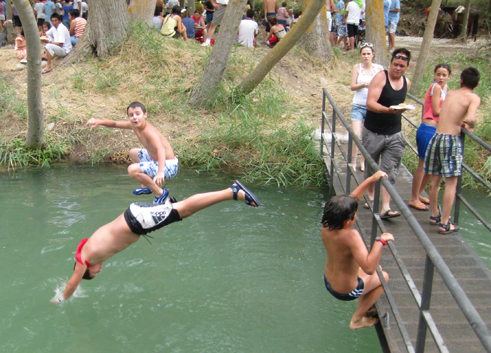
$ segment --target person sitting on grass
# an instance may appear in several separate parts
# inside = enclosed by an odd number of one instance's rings
[[[84,33],[87,21],[84,18],[80,17],[80,13],[78,9],[71,9],[69,12],[69,17],[71,22],[69,32],[70,33],[72,46],[75,46]]]
[[[42,73],[44,74],[48,73],[52,71],[51,61],[53,56],[65,57],[72,50],[72,46],[69,32],[67,28],[61,23],[62,16],[55,13],[52,13],[51,18],[52,26],[46,34],[50,38],[54,39],[45,45],[45,53],[47,61],[47,64],[45,68]]]
[[[76,260],[73,275],[67,283],[62,296],[51,300],[55,304],[62,303],[69,299],[75,291],[82,279],[92,280],[102,269],[103,262],[120,252],[139,240],[141,236],[188,217],[199,211],[218,203],[229,200],[239,200],[257,208],[260,204],[259,199],[238,180],[229,188],[219,191],[197,194],[177,203],[174,198],[167,198],[164,204],[155,205],[140,203],[132,203],[127,210],[113,221],[101,227],[88,239],[83,239],[79,244],[75,256]]]
[[[387,174],[381,171],[377,171],[356,188],[349,196],[342,195],[332,197],[325,206],[322,221],[322,240],[326,249],[327,257],[324,273],[324,280],[326,288],[335,298],[344,301],[350,301],[359,298],[357,309],[351,319],[350,328],[354,330],[375,325],[379,320],[367,317],[369,310],[384,291],[376,271],[381,257],[383,246],[387,245],[387,241],[394,241],[393,235],[389,233],[384,233],[376,239],[369,254],[361,236],[357,230],[350,228],[355,224],[358,205],[369,185],[379,180],[383,177],[387,178]],[[389,279],[388,274],[383,270],[384,279],[387,283]]]
[[[183,36],[184,40],[187,40],[186,28],[182,22],[181,16],[181,8],[177,5],[172,8],[171,14],[167,15],[163,21],[162,27],[160,33],[165,36],[169,37],[178,38],[179,35]]]
[[[270,17],[269,16],[268,21],[270,25],[270,30],[268,35],[267,46],[271,48],[273,48],[286,34],[286,30],[284,25],[280,24],[278,24],[277,19],[276,17]]]
[[[128,168],[128,173],[132,178],[141,183],[141,187],[132,192],[136,195],[155,193],[155,197],[153,203],[158,204],[163,202],[168,194],[168,191],[162,188],[166,180],[175,177],[178,171],[178,161],[168,140],[152,125],[147,120],[146,106],[139,102],[133,102],[127,107],[128,121],[102,120],[92,118],[85,124],[94,128],[100,125],[113,128],[132,129],[142,144],[145,148],[140,149],[136,148],[130,150],[129,154],[130,158],[133,163]]]

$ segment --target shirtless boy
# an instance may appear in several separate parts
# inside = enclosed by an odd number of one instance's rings
[[[128,172],[130,176],[141,184],[141,187],[132,192],[136,195],[155,193],[153,204],[158,204],[163,203],[168,194],[167,190],[163,189],[166,177],[168,179],[175,177],[178,171],[178,160],[175,156],[173,150],[168,141],[156,128],[147,121],[146,107],[142,103],[134,102],[127,107],[128,121],[101,120],[92,118],[85,124],[94,128],[100,125],[113,128],[132,129],[142,144],[145,148],[139,149],[137,148],[131,149],[129,155],[133,163],[128,168]]]
[[[268,40],[267,39],[267,33],[269,33],[271,28],[269,23],[268,20],[269,17],[276,17],[277,11],[278,9],[277,0],[264,0],[264,18],[262,23],[263,37],[264,41]]]
[[[126,211],[113,221],[101,227],[88,239],[83,239],[79,244],[75,256],[76,260],[73,275],[66,285],[63,296],[50,300],[54,303],[62,303],[70,298],[78,286],[82,279],[93,279],[102,269],[103,262],[140,239],[140,235],[144,235],[172,223],[188,217],[199,211],[218,203],[228,200],[240,200],[251,206],[256,207],[260,205],[259,199],[238,180],[229,188],[219,191],[198,194],[194,195],[183,201],[177,202],[168,197],[163,204],[154,205],[145,203],[132,203]]]
[[[480,98],[472,90],[479,85],[480,73],[476,68],[468,67],[462,71],[460,82],[461,89],[448,92],[445,100],[442,105],[436,133],[429,143],[425,157],[424,173],[432,175],[429,191],[429,195],[431,212],[430,223],[434,225],[439,225],[439,234],[446,234],[457,231],[461,228],[450,222],[450,213],[454,202],[458,179],[462,172],[463,151],[460,137],[461,127],[465,127],[472,132],[476,122],[476,113],[480,103]],[[443,177],[445,177],[445,190],[443,198],[443,209],[441,215],[438,206],[438,195],[439,187]]]
[[[325,267],[324,281],[326,288],[335,298],[345,301],[349,301],[359,298],[358,306],[350,322],[350,328],[354,330],[375,325],[379,320],[366,317],[368,311],[384,291],[380,280],[376,272],[382,252],[382,248],[390,241],[394,241],[393,235],[389,233],[384,233],[376,239],[369,254],[362,238],[357,230],[351,228],[355,222],[359,201],[366,191],[369,185],[379,180],[383,177],[388,177],[385,172],[378,171],[356,188],[349,196],[342,195],[332,197],[325,207],[322,222],[322,238],[328,258]],[[389,280],[388,273],[382,271],[385,281]]]

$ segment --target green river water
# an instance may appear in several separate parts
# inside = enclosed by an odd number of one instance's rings
[[[273,185],[248,184],[264,204],[257,209],[232,201],[221,203],[153,233],[152,246],[144,238],[106,262],[102,272],[93,281],[83,281],[72,299],[61,306],[48,301],[63,288],[73,269],[75,251],[79,241],[121,214],[132,201],[151,202],[152,196],[134,196],[131,191],[138,185],[128,176],[124,166],[82,166],[72,165],[39,170],[0,174],[0,203],[1,215],[0,248],[2,263],[0,282],[0,352],[269,352],[381,352],[374,328],[352,332],[347,325],[357,304],[337,301],[326,292],[322,278],[325,260],[320,223],[323,205],[328,197],[327,191],[316,188],[279,188]],[[226,188],[235,180],[233,175],[212,176],[191,170],[185,170],[167,184],[171,194],[180,200],[196,193]],[[483,257],[491,257],[485,249]]]

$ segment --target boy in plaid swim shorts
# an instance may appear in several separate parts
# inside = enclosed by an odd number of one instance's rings
[[[448,92],[447,97],[442,106],[436,133],[429,143],[425,157],[424,173],[432,175],[429,192],[430,206],[431,210],[430,223],[434,225],[439,225],[439,234],[446,234],[458,231],[461,227],[450,223],[450,213],[454,202],[458,179],[462,172],[463,151],[460,136],[462,126],[472,132],[476,122],[476,113],[480,103],[480,99],[472,90],[479,85],[480,73],[476,68],[468,67],[462,71],[460,82],[461,88],[457,90]],[[440,215],[438,207],[438,195],[439,187],[443,177],[445,177],[445,190],[443,200],[443,209]]]
[[[128,129],[132,129],[142,144],[145,148],[140,149],[136,148],[131,149],[129,155],[133,163],[128,168],[128,174],[142,185],[132,192],[136,195],[149,194],[153,192],[156,195],[153,201],[154,204],[160,204],[164,202],[168,194],[167,190],[163,188],[166,179],[172,178],[176,176],[178,171],[178,160],[175,156],[173,150],[168,141],[156,128],[147,121],[147,115],[146,108],[141,102],[133,102],[127,107],[128,120],[124,121],[106,120],[101,120],[92,118],[87,122],[86,126],[90,125],[93,128],[99,125],[115,128]]]

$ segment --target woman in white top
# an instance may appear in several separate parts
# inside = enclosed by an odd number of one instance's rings
[[[375,54],[373,50],[373,44],[369,43],[365,43],[361,46],[360,55],[363,63],[354,64],[351,80],[351,90],[355,92],[351,114],[352,127],[359,140],[361,141],[362,130],[363,122],[366,116],[367,111],[366,106],[369,84],[373,78],[378,72],[383,70],[383,66],[372,63]],[[352,163],[356,171],[356,157],[359,150],[353,142],[352,157]],[[365,171],[365,161],[363,155],[361,155],[360,166],[361,171]]]

